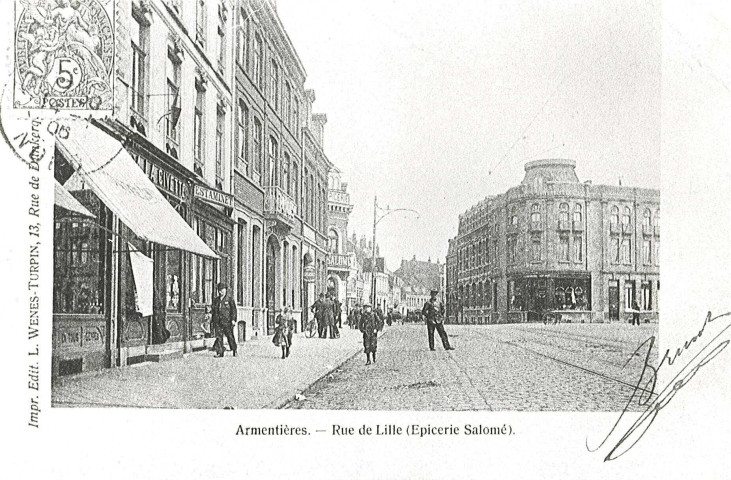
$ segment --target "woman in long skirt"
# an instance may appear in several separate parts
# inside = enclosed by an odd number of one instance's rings
[[[289,356],[292,343],[293,332],[295,327],[295,321],[290,309],[285,306],[282,314],[277,317],[276,324],[276,329],[274,337],[274,343],[282,348],[282,360]]]

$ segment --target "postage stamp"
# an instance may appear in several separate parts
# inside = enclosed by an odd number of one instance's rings
[[[14,69],[14,89],[13,104],[15,109],[43,109],[85,111],[111,110],[113,106],[113,80],[114,55],[113,2],[106,0],[16,0],[15,8]]]

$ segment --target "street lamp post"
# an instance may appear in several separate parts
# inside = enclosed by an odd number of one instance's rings
[[[379,217],[378,213],[379,209],[376,196],[374,196],[374,214],[373,229],[372,252],[371,277],[371,303],[374,309],[376,308],[376,275],[375,277],[376,269],[376,225],[387,216],[393,213],[403,211],[415,213],[417,215],[417,219],[420,218],[420,214],[416,210],[404,208],[390,209],[388,205],[385,209],[381,209],[384,213]]]

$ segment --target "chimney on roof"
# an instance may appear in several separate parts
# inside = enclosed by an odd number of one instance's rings
[[[413,255],[412,261],[415,262],[416,260],[416,255]]]

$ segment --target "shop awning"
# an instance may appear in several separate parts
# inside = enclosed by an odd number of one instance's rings
[[[96,217],[68,192],[58,181],[54,180],[55,186],[55,196],[54,201],[55,205],[87,217],[94,218]]]
[[[71,164],[82,181],[83,180],[108,208],[114,212],[137,236],[145,240],[212,258],[219,258],[192,229],[173,208],[138,166],[120,142],[98,128],[83,120],[75,121],[66,121],[70,134],[66,139],[56,138],[56,144],[58,149]]]

